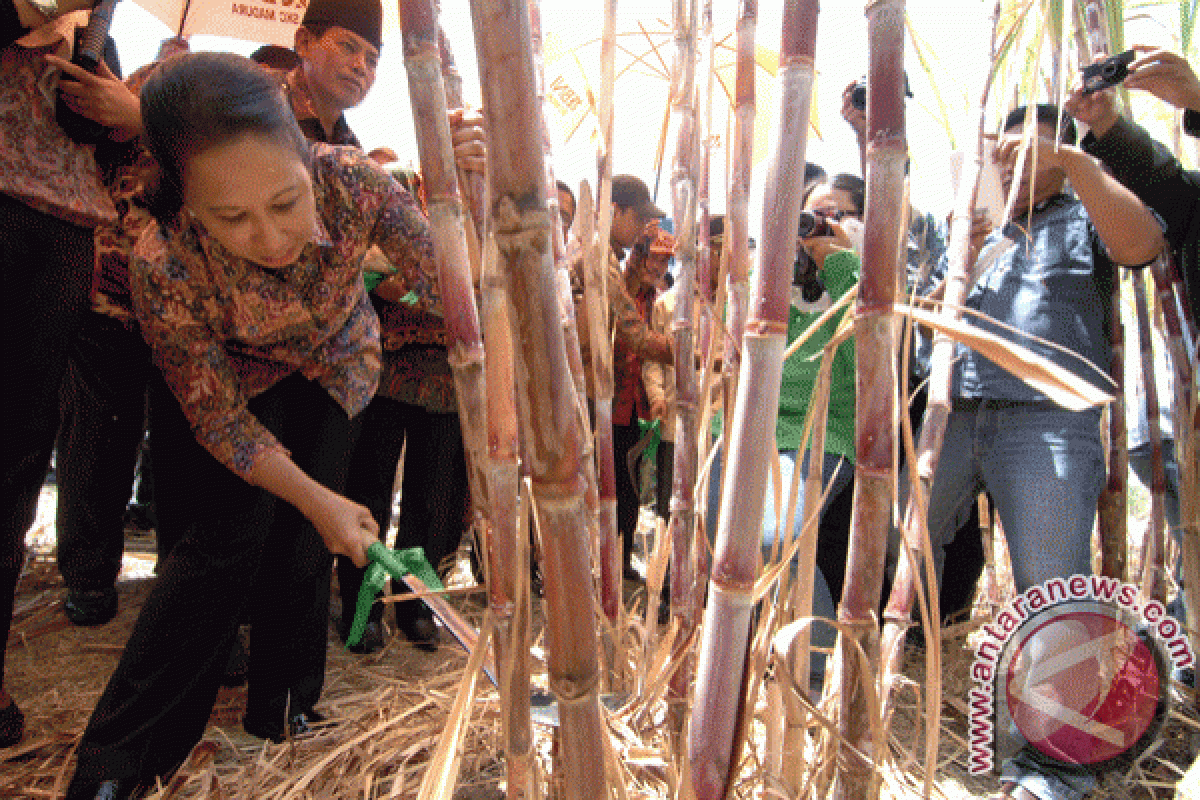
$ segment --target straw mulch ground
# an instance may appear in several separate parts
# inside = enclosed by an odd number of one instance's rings
[[[282,745],[265,745],[240,730],[245,689],[222,690],[205,739],[176,779],[155,796],[163,798],[414,798],[448,716],[467,660],[443,630],[440,652],[431,655],[414,649],[401,637],[393,637],[382,653],[367,658],[348,655],[331,629],[326,689],[320,707],[332,723],[319,732]],[[72,767],[72,753],[96,699],[115,663],[153,578],[152,538],[130,538],[120,590],[121,611],[116,620],[98,629],[77,629],[66,622],[60,606],[65,592],[52,559],[52,505],[44,504],[33,541],[37,554],[21,584],[9,646],[7,685],[27,715],[27,734],[20,746],[0,753],[0,797],[53,798],[60,796]],[[943,644],[944,697],[939,761],[935,766],[935,796],[954,798],[982,796],[996,788],[995,779],[970,776],[966,769],[965,681],[972,655],[967,640],[970,623],[948,629]],[[639,716],[636,704],[614,715],[612,729],[629,798],[668,797],[679,776],[668,755],[662,704]],[[1167,798],[1195,756],[1200,723],[1191,703],[1186,711],[1174,710],[1160,742],[1129,775],[1112,777],[1094,797]],[[499,698],[492,685],[482,681],[464,743],[455,800],[490,800],[503,796],[503,766],[499,752]],[[909,654],[905,685],[890,734],[891,761],[883,777],[884,797],[918,797],[925,772],[922,718],[915,689],[924,685],[922,652],[915,646]],[[762,736],[755,736],[735,795],[747,798],[765,797],[759,763],[763,750]],[[476,625],[482,619],[482,594],[454,595],[453,604]],[[543,775],[551,769],[552,725],[535,725]],[[629,591],[630,606],[643,607],[645,595]],[[470,583],[464,568],[455,582]],[[535,631],[541,629],[535,609]]]

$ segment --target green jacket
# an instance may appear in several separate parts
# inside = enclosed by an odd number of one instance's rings
[[[833,336],[844,315],[845,311],[831,319],[784,363],[776,431],[777,449],[782,450],[797,450],[801,447],[805,419],[819,369],[822,350]],[[855,396],[855,360],[853,339],[848,339],[836,350],[831,367],[830,397],[826,431],[825,452],[844,456],[854,462]],[[835,303],[859,281],[862,263],[852,250],[828,255],[821,277],[831,298]],[[794,342],[821,314],[816,312],[802,312],[791,306],[789,318],[787,342]]]

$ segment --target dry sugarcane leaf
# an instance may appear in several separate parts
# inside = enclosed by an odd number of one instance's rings
[[[450,797],[456,782],[463,738],[469,726],[471,708],[475,698],[479,675],[483,664],[484,656],[488,651],[493,627],[491,609],[485,611],[477,646],[472,650],[443,732],[434,755],[429,764],[418,794],[418,800],[434,800]]]
[[[934,312],[898,303],[895,307],[896,312],[912,316],[916,322],[928,326],[962,344],[971,348],[1019,378],[1057,404],[1068,410],[1081,411],[1108,403],[1113,399],[1112,395],[1080,379],[1074,374],[1024,346],[960,320],[952,320]]]

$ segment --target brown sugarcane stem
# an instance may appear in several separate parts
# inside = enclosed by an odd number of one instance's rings
[[[1164,570],[1165,535],[1164,502],[1166,479],[1163,463],[1162,437],[1159,421],[1159,403],[1154,368],[1154,356],[1151,326],[1147,304],[1145,282],[1141,270],[1135,270],[1132,275],[1134,296],[1139,336],[1141,376],[1143,383],[1151,449],[1151,520],[1150,527],[1143,539],[1142,572],[1141,590],[1146,599],[1165,601],[1166,589]]]
[[[621,550],[616,518],[616,468],[614,453],[612,418],[613,382],[612,357],[604,279],[608,265],[608,250],[595,235],[591,190],[586,181],[581,184],[578,195],[580,225],[579,230],[580,241],[584,243],[584,313],[590,338],[593,391],[595,461],[588,461],[595,464],[595,501],[588,500],[596,524],[601,609],[608,623],[603,632],[606,673],[611,687],[616,681],[618,638],[615,633],[621,609]]]
[[[564,796],[590,800],[608,795],[605,766],[608,743],[598,701],[599,676],[589,540],[584,515],[583,439],[577,398],[573,396],[552,250],[553,228],[559,224],[547,208],[544,165],[540,144],[540,108],[537,104],[528,7],[499,0],[474,0],[471,4],[488,136],[491,228],[502,266],[508,277],[510,325],[513,333],[518,416],[532,487],[545,564],[547,665],[550,685],[560,705]]]
[[[771,457],[790,302],[791,271],[794,258],[813,76],[818,5],[814,0],[787,0],[784,7],[779,77],[781,89],[780,134],[764,202],[761,268],[757,274],[750,319],[745,328],[737,401],[726,421],[728,459],[719,515],[716,546],[701,641],[688,746],[693,788],[699,800],[724,797],[731,780],[731,765],[737,762],[741,747],[735,736],[743,688],[753,600],[752,589],[760,568],[760,535],[768,469]]]
[[[488,248],[483,271],[482,297],[487,354],[488,408],[488,486],[489,510],[493,521],[488,547],[489,573],[489,599],[496,623],[495,649],[501,688],[502,733],[509,792],[514,798],[538,798],[530,714],[529,653],[531,613],[528,579],[530,555],[528,513],[518,513],[519,473],[519,452],[511,333],[507,313],[508,304],[504,276],[498,270],[495,248]]]
[[[893,451],[895,442],[893,424],[897,410],[897,346],[893,311],[903,253],[899,246],[904,215],[904,167],[907,156],[903,90],[904,0],[883,0],[867,5],[868,33],[867,184],[867,200],[862,277],[857,298],[856,345],[856,475],[845,584],[838,615],[851,642],[843,642],[838,648],[842,679],[839,732],[843,738],[835,796],[841,798],[870,798],[876,796],[878,784],[873,761],[881,758],[886,744],[873,741],[868,682],[874,682],[877,676],[864,672],[853,643],[861,646],[871,664],[879,660],[879,643],[875,612],[881,591],[894,485]]]
[[[672,85],[671,112],[677,137],[671,180],[673,207],[677,230],[676,259],[676,304],[671,325],[675,351],[676,420],[673,485],[671,503],[672,569],[671,608],[681,627],[679,641],[689,643],[696,621],[694,592],[695,572],[692,552],[694,539],[694,488],[697,446],[695,425],[696,419],[697,378],[695,360],[694,300],[697,252],[696,240],[697,190],[697,119],[695,101],[695,67],[697,48],[697,0],[674,0],[672,5],[675,51]],[[683,659],[670,681],[669,703],[677,710],[686,699],[691,684],[693,661],[690,647],[678,655]],[[683,714],[672,715],[676,734],[682,730]]]
[[[901,556],[885,615],[886,625],[883,637],[884,676],[881,703],[886,718],[890,708],[891,690],[903,664],[904,633],[911,624],[913,603],[916,598],[918,581],[915,558],[924,551],[920,544],[929,536],[925,528],[926,502],[931,490],[950,412],[952,369],[956,346],[948,336],[937,332],[934,337],[928,400],[918,444],[914,475],[902,527],[907,548]],[[970,231],[977,195],[979,177],[985,156],[984,137],[987,121],[987,103],[995,72],[985,80],[977,107],[976,149],[974,159],[964,165],[950,231],[944,312],[954,319],[962,316],[959,311],[972,287],[969,275]],[[999,39],[1000,2],[996,3],[992,17],[991,51],[994,58]],[[936,606],[937,593],[931,589],[928,593],[932,626],[940,626],[940,614]],[[921,583],[930,586],[935,582],[928,577]],[[925,576],[932,576],[932,570],[925,570]]]
[[[731,177],[725,239],[730,255],[728,282],[728,329],[733,340],[740,337],[746,316],[747,280],[749,269],[748,223],[748,206],[753,166],[753,145],[756,93],[755,39],[758,10],[757,0],[742,0],[737,26],[733,144]],[[723,375],[726,413],[730,414],[736,396],[740,357],[737,347],[726,346],[723,353],[724,364]]]

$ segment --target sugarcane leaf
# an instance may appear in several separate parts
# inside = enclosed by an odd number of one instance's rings
[[[462,750],[462,742],[469,725],[479,677],[483,663],[484,654],[488,652],[493,626],[492,610],[486,609],[480,629],[478,646],[473,649],[464,670],[455,700],[447,719],[436,750],[426,770],[418,795],[418,800],[433,800],[452,796],[457,779]]]
[[[1075,374],[1024,346],[962,320],[949,319],[932,311],[897,303],[895,310],[899,313],[908,314],[919,324],[926,325],[964,345],[969,347],[1020,379],[1055,403],[1068,410],[1081,411],[1108,403],[1113,399],[1113,395],[1079,379]]]

